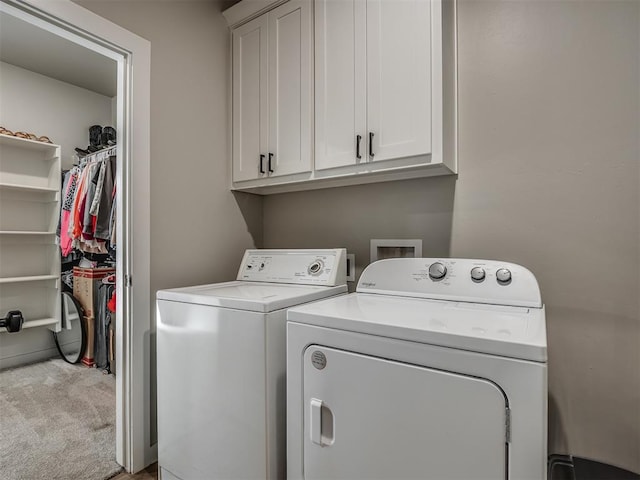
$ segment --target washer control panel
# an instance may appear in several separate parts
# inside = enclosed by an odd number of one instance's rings
[[[369,265],[362,274],[356,292],[390,294],[394,295],[504,305],[542,307],[539,287],[534,275],[526,268],[512,263],[486,260],[456,259],[441,258],[437,259],[421,258],[405,259],[404,258],[382,260]]]
[[[346,284],[346,249],[294,250],[274,250],[247,250],[241,263],[237,278],[239,280],[261,282],[329,286]]]

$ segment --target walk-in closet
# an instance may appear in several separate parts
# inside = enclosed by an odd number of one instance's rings
[[[0,12],[0,320],[0,412],[0,463],[11,478],[109,478],[122,468],[116,463],[115,294],[118,202],[122,199],[116,187],[116,173],[120,166],[118,157],[117,100],[117,62],[7,13]]]

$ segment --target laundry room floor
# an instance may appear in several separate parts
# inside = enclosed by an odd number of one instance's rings
[[[112,480],[157,480],[158,476],[158,467],[156,462],[148,467],[144,470],[136,474],[122,473],[113,478]]]

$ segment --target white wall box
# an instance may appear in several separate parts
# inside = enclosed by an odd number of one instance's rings
[[[23,328],[47,326],[55,330],[60,328],[60,300],[59,295],[60,257],[56,240],[56,229],[59,215],[60,187],[60,146],[0,134],[0,315],[4,316],[9,310],[20,310],[24,317]]]
[[[416,0],[401,2],[390,0],[310,0],[270,1],[244,0],[223,12],[232,30],[233,88],[233,160],[232,189],[264,194],[457,173],[456,130],[456,0]],[[312,87],[308,74],[307,54],[312,59],[315,83]],[[314,31],[313,46],[309,46],[310,31]],[[313,13],[313,30],[308,24]],[[310,107],[313,96],[315,112]]]
[[[390,258],[419,258],[423,256],[422,251],[422,239],[370,239],[370,263],[380,260]]]

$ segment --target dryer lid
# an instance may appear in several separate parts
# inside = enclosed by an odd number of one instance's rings
[[[294,322],[315,325],[339,330],[355,332],[470,351],[546,363],[547,357],[546,328],[544,308],[532,308],[445,301],[375,294],[355,293],[293,308],[288,310],[287,319]]]
[[[348,292],[346,285],[328,287],[303,285],[286,285],[274,283],[236,281],[221,283],[157,291],[157,299],[235,309],[247,311],[264,312],[270,312]]]

